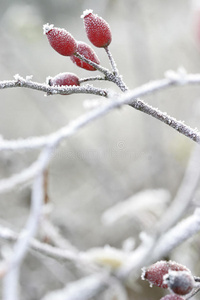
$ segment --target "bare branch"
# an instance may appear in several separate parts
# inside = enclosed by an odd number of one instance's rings
[[[178,224],[161,236],[152,254],[153,260],[155,260],[166,255],[167,254],[173,249],[186,240],[192,236],[200,230],[200,209],[196,209],[196,210],[193,215],[192,215],[178,223]]]
[[[41,242],[33,238],[30,241],[29,248],[46,256],[57,260],[63,262],[67,262],[67,261],[76,263],[77,264],[81,265],[82,259],[79,255],[78,252],[67,249],[63,249],[49,245],[45,243],[41,243]],[[0,238],[9,242],[14,242],[18,240],[19,236],[20,235],[14,232],[10,229],[0,226]]]
[[[46,136],[36,137],[25,139],[11,141],[7,141],[2,139],[0,141],[0,151],[4,150],[8,150],[35,149],[40,148],[48,144],[57,137],[60,139],[66,138],[67,136],[71,134],[78,129],[88,124],[92,121],[106,114],[112,110],[121,106],[125,104],[128,104],[134,108],[152,116],[153,117],[163,122],[177,131],[182,134],[196,142],[200,144],[200,135],[199,131],[188,126],[172,117],[149,105],[138,99],[139,97],[154,93],[163,89],[169,88],[171,86],[178,86],[188,84],[200,84],[200,74],[186,75],[186,77],[183,82],[181,75],[175,79],[170,79],[166,78],[161,80],[151,82],[126,93],[122,96],[113,96],[113,101],[110,101],[102,106],[89,112],[70,123],[56,132]]]
[[[199,146],[196,146],[193,151],[189,160],[189,162],[183,179],[181,183],[176,196],[172,203],[164,215],[158,223],[155,229],[155,233],[156,232],[160,235],[165,232],[171,227],[175,225],[178,220],[180,220],[188,208],[191,201],[193,200],[194,194],[196,190],[199,183],[200,173],[200,168],[196,167],[200,165],[200,150]]]
[[[94,62],[89,59],[88,59],[83,55],[78,52],[77,51],[74,55],[83,61],[94,67],[94,68],[102,73],[107,77],[111,72],[106,68]]]
[[[101,292],[107,287],[109,286],[109,276],[105,274],[100,274],[95,274],[82,279],[76,281],[67,285],[64,289],[51,292],[41,299],[44,300],[64,300],[62,299],[69,300],[86,300],[90,299],[95,296]]]
[[[112,68],[114,75],[118,75],[119,73],[119,71],[118,71],[116,63],[112,55],[108,46],[104,48],[107,54]]]
[[[62,87],[56,86],[50,86],[45,83],[40,83],[34,82],[29,79],[25,79],[18,75],[15,75],[15,80],[10,80],[0,81],[0,89],[10,88],[21,87],[32,89],[45,92],[49,95],[53,95],[57,94],[64,95],[68,95],[76,93],[77,94],[92,94],[107,97],[107,90],[105,89],[97,88],[91,85],[79,86],[60,86]]]
[[[141,269],[144,265],[148,265],[158,260],[167,255],[176,247],[195,234],[200,231],[200,211],[198,208],[192,215],[180,222],[175,226],[164,234],[157,240],[156,238],[149,236],[145,234],[142,234],[142,243],[134,250],[129,258],[125,263],[119,270],[117,273],[117,276],[122,279],[127,279],[132,273],[134,270],[134,276],[138,276]]]
[[[143,96],[155,92],[173,85],[182,85],[188,83],[200,83],[200,75],[188,75],[183,83],[181,76],[176,79],[165,79],[147,84],[136,89],[118,98],[113,100],[99,108],[95,109],[84,115],[78,118],[56,132],[47,136],[32,138],[16,141],[0,141],[0,150],[14,149],[14,150],[26,148],[27,149],[33,149],[45,146],[51,147],[47,161],[49,162],[51,155],[57,146],[62,140],[75,133],[79,129],[112,110],[125,104],[129,104],[133,107],[146,113],[158,119],[176,130],[187,137],[200,144],[200,133],[196,130],[191,128],[183,123],[152,107],[137,99],[139,96]],[[20,174],[14,175],[9,179],[4,179],[0,181],[0,192],[8,190],[34,177],[40,169],[40,162],[36,162]],[[42,168],[46,167],[44,164]]]
[[[51,156],[53,149],[49,144],[49,147],[44,149],[41,153],[38,159],[29,167],[24,170],[20,173],[11,176],[10,178],[6,179],[2,179],[0,182],[0,193],[5,192],[12,189],[17,186],[25,182],[27,182],[31,180],[41,172],[43,172],[47,166]],[[55,143],[54,146],[55,148]]]
[[[128,89],[124,82],[123,83],[122,77],[116,74],[111,72],[107,69],[103,67],[102,66],[97,64],[90,60],[85,58],[84,56],[77,52],[76,52],[75,56],[89,64],[98,70],[105,75],[105,80],[107,80],[112,82],[116,84],[121,90],[123,92],[127,91]]]
[[[12,256],[7,258],[6,266],[6,272],[5,276],[3,280],[3,300],[17,300],[19,295],[18,296],[19,273],[21,264],[28,250],[29,245],[31,238],[35,235],[39,221],[40,214],[42,209],[43,199],[43,175],[41,172],[35,179],[33,184],[32,193],[31,209],[29,218],[25,227],[22,231],[19,238],[13,248],[13,252]]]

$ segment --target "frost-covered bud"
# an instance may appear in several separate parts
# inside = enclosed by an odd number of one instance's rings
[[[64,56],[70,56],[74,54],[77,48],[76,40],[75,40],[71,34],[64,29],[60,28],[56,28],[53,24],[49,25],[48,23],[44,25],[43,26],[43,30],[47,37],[52,48],[60,54]]]
[[[80,86],[79,79],[75,74],[66,72],[67,73],[60,73],[54,77],[53,78],[49,77],[47,79],[48,84],[51,86]]]
[[[100,61],[97,56],[93,49],[87,44],[83,42],[77,42],[77,52],[82,55],[87,59],[88,59],[97,64],[100,64]],[[79,58],[75,55],[73,55],[70,57],[73,62],[74,63],[78,66],[87,70],[91,71],[95,71],[96,69],[96,68],[85,62]]]
[[[92,10],[85,10],[83,13],[82,17],[84,21],[84,24],[87,36],[90,41],[94,46],[99,47],[106,47],[111,43],[112,37],[112,36],[109,24],[102,18],[95,14],[94,14]]]
[[[185,295],[191,292],[195,285],[195,282],[193,277],[191,273],[186,271],[173,271],[169,270],[168,274],[164,275],[163,279],[170,289],[172,291],[176,294],[181,295]]]
[[[172,294],[168,294],[170,295],[167,295],[161,298],[160,300],[183,300],[185,299],[177,295]]]
[[[189,271],[186,267],[182,265],[172,261],[159,261],[154,264],[149,266],[150,267],[144,268],[142,270],[142,279],[145,280],[145,279],[148,280],[151,285],[154,285],[163,288],[168,288],[168,284],[167,283],[163,281],[163,276],[169,272],[169,270],[178,271]]]

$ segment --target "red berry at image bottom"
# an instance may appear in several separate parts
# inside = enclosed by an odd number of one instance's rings
[[[168,287],[167,283],[163,282],[163,276],[169,272],[169,270],[176,271],[186,271],[191,272],[186,267],[182,265],[172,261],[166,261],[162,260],[164,261],[159,261],[154,264],[150,265],[149,267],[145,268],[142,269],[142,279],[145,280],[145,279],[148,280],[151,285],[154,285],[163,288],[168,288]]]
[[[195,285],[195,282],[193,277],[191,273],[186,271],[173,271],[169,270],[168,274],[164,275],[164,283],[166,283],[170,289],[172,291],[176,294],[181,295],[185,295],[191,292]]]

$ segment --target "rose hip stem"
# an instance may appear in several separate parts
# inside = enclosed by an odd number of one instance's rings
[[[109,81],[113,82],[120,88],[122,92],[126,92],[128,89],[127,87],[120,76],[119,75],[115,75],[107,69],[95,63],[90,60],[85,58],[84,56],[77,52],[74,55],[91,65],[95,67],[98,70],[105,75],[105,78]]]
[[[110,61],[110,62],[114,75],[119,75],[119,71],[118,71],[116,63],[110,51],[108,46],[104,48],[107,54]]]

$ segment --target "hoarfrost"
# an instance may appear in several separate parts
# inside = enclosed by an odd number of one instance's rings
[[[141,275],[141,279],[144,280],[145,280],[146,268],[144,267],[140,270],[142,271]]]
[[[45,34],[49,32],[50,30],[54,28],[54,24],[51,24],[47,23],[43,25],[43,34]]]
[[[89,14],[94,12],[93,11],[92,9],[91,9],[86,9],[81,16],[81,18],[83,18]]]

